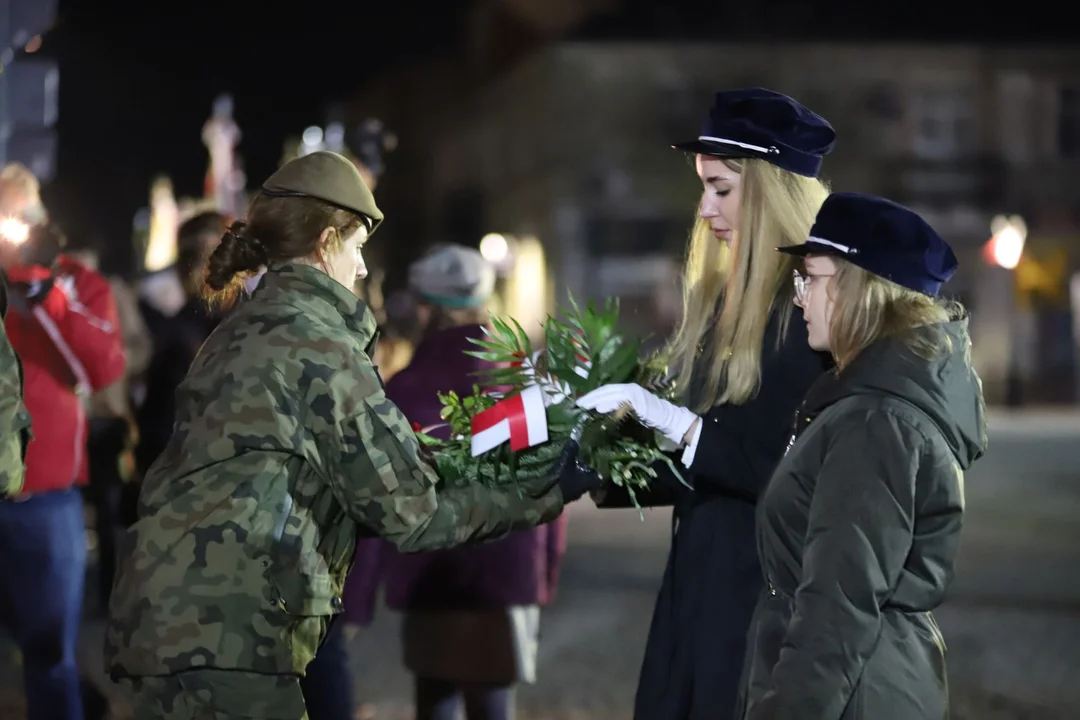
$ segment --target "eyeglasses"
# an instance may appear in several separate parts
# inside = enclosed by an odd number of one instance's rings
[[[811,278],[800,274],[796,269],[793,272],[794,279],[795,301],[799,304],[804,304],[807,300],[810,292]]]
[[[833,274],[817,275],[801,275],[798,270],[793,270],[795,294],[795,302],[801,305],[805,304],[808,300],[812,285],[812,281],[816,278],[826,278],[833,277]]]

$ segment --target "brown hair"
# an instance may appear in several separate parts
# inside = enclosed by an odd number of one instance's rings
[[[478,307],[460,308],[447,308],[437,304],[424,302],[431,310],[431,315],[425,331],[431,333],[457,327],[476,325],[486,325],[490,320],[490,312],[486,303]]]
[[[311,257],[316,255],[319,236],[326,227],[335,229],[340,240],[352,235],[364,222],[363,216],[314,198],[299,196],[276,197],[258,193],[248,210],[246,222],[236,222],[228,229],[207,262],[205,282],[210,301],[215,305],[227,307],[234,303],[241,290],[244,280],[271,263]]]
[[[827,291],[834,304],[830,324],[830,346],[838,371],[843,371],[864,350],[880,338],[894,337],[905,343],[917,356],[930,360],[940,352],[949,352],[951,348],[950,336],[937,328],[932,332],[915,332],[920,328],[936,326],[964,315],[965,311],[959,303],[931,297],[886,280],[839,258],[835,258],[837,272],[830,280]]]
[[[40,182],[34,173],[24,164],[17,162],[9,162],[0,169],[0,182],[10,183],[24,192],[29,200],[38,198],[40,194]]]
[[[219,212],[207,211],[198,214],[181,224],[177,233],[177,252],[176,263],[177,271],[186,294],[190,298],[202,295],[202,281],[207,260],[214,247],[228,227],[226,217]]]

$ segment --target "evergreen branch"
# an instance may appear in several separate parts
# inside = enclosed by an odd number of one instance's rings
[[[441,442],[428,437],[419,440],[426,449],[434,450],[439,474],[446,482],[514,486],[521,492],[525,484],[546,479],[568,439],[578,437],[582,462],[594,468],[605,481],[626,488],[633,504],[642,512],[635,491],[646,489],[657,474],[656,466],[663,465],[685,484],[671,459],[658,449],[654,434],[629,415],[601,416],[577,408],[575,398],[607,383],[638,382],[651,390],[672,392],[665,363],[657,355],[639,359],[641,343],[618,333],[619,300],[609,298],[599,309],[591,302],[583,307],[571,296],[567,308],[559,317],[549,316],[542,325],[544,349],[536,354],[527,333],[515,319],[494,318],[484,337],[471,340],[476,349],[466,353],[497,366],[477,372],[490,385],[506,387],[511,395],[535,383],[551,396],[568,395],[546,408],[549,441],[514,453],[505,444],[472,458],[470,437],[472,417],[498,402],[474,386],[472,396],[459,397],[453,393],[438,396],[443,406],[441,415],[450,427],[452,440]],[[587,362],[588,374],[577,372]]]

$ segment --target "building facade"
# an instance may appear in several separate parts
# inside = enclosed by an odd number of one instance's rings
[[[550,290],[538,299],[549,310],[569,292],[580,298],[620,295],[632,324],[643,332],[666,333],[678,312],[678,268],[700,191],[688,159],[670,148],[671,142],[694,136],[716,89],[758,85],[788,93],[831,121],[839,134],[835,152],[826,159],[823,173],[833,188],[882,194],[920,211],[955,246],[962,266],[948,290],[973,309],[978,361],[993,396],[1007,374],[1044,375],[1058,392],[1075,365],[1067,290],[1080,236],[1080,49],[976,45],[816,44],[732,44],[555,42],[542,47],[506,71],[479,85],[470,84],[467,71],[458,71],[456,89],[448,93],[448,65],[415,70],[412,93],[399,81],[385,95],[400,107],[412,106],[415,129],[400,128],[403,149],[412,141],[417,163],[396,172],[411,199],[410,232],[428,242],[444,239],[477,242],[487,232],[540,239]],[[979,299],[1011,292],[1015,273],[996,274],[988,292],[983,254],[994,216],[1021,215],[1028,228],[1027,252],[1066,289],[1063,300],[1052,292],[1025,295],[1006,321],[995,304],[992,317],[979,316]],[[441,97],[436,111],[417,99]]]

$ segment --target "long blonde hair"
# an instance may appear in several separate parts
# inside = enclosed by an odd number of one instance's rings
[[[777,247],[805,242],[818,211],[830,191],[822,181],[783,170],[761,159],[724,160],[730,169],[741,174],[741,195],[738,226],[733,250],[723,246],[713,235],[708,222],[698,216],[690,239],[683,279],[683,314],[667,351],[686,401],[695,412],[704,412],[715,405],[724,403],[743,404],[756,393],[760,380],[760,367],[766,328],[773,310],[780,312],[781,332],[777,340],[783,337],[792,309],[794,259],[776,251]]]
[[[887,280],[839,258],[834,258],[838,270],[826,287],[833,304],[829,331],[831,351],[839,373],[848,367],[860,353],[876,341],[888,337],[900,338],[916,355],[930,360],[935,354],[951,350],[951,340],[945,332],[916,332],[920,328],[941,324],[963,316],[965,311],[959,303],[930,297]]]

